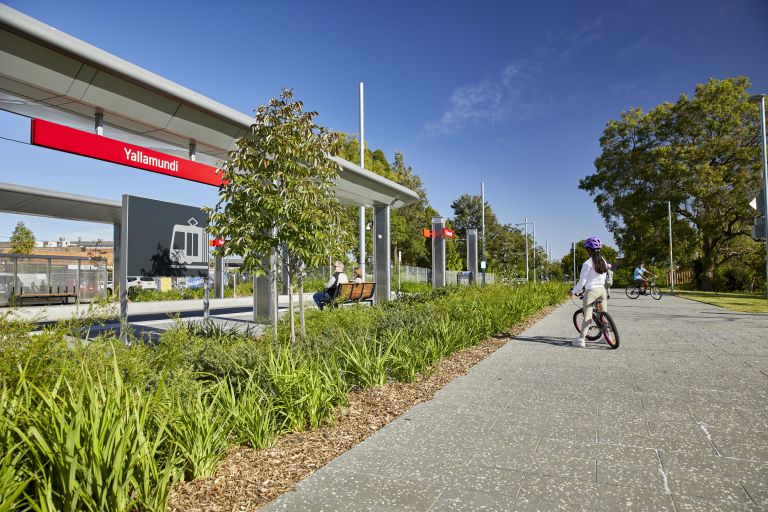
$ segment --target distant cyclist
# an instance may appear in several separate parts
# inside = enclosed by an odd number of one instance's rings
[[[646,269],[643,261],[639,266],[635,268],[633,277],[634,281],[638,286],[642,286],[642,292],[644,295],[647,291],[648,285],[648,278],[655,276],[651,272]]]
[[[572,345],[576,347],[586,347],[585,336],[592,321],[592,309],[591,305],[598,297],[602,298],[603,310],[607,310],[607,297],[605,285],[608,268],[606,260],[601,256],[600,251],[602,244],[600,239],[596,237],[590,237],[583,243],[590,257],[582,264],[579,281],[568,293],[569,297],[579,293],[584,290],[582,306],[583,312],[583,320],[581,328],[581,336],[572,341]]]

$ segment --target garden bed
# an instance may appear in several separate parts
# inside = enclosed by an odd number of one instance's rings
[[[230,448],[213,477],[182,483],[172,492],[168,508],[171,512],[194,511],[248,511],[257,509],[293,488],[300,481],[370,436],[417,404],[431,399],[437,391],[456,378],[466,374],[471,368],[509,341],[510,337],[518,335],[558,307],[550,306],[528,317],[503,334],[491,337],[474,346],[454,353],[436,365],[431,371],[420,374],[414,383],[391,382],[383,386],[350,392],[348,405],[335,410],[335,422],[313,431],[288,434],[278,439],[274,446],[258,450],[240,446]]]
[[[41,510],[165,510],[168,503],[178,510],[198,507],[191,500],[219,494],[241,504],[246,499],[261,504],[364,438],[461,373],[507,339],[493,337],[563,299],[567,286],[555,283],[536,286],[451,287],[394,301],[372,308],[356,307],[307,312],[307,336],[291,344],[285,322],[280,325],[278,339],[255,339],[208,324],[182,325],[162,334],[156,345],[148,346],[136,339],[127,347],[114,338],[100,337],[81,344],[71,342],[88,318],[52,325],[33,335],[30,326],[0,314],[0,506],[17,511],[46,502]],[[262,478],[260,469],[246,470],[243,478],[231,477],[246,468],[267,467],[276,464],[280,473]],[[248,485],[213,493],[229,479],[247,481]],[[334,442],[312,445],[312,438]]]

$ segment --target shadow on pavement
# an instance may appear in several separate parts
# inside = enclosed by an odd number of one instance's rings
[[[570,343],[575,339],[572,338],[539,336],[518,336],[511,338],[514,340],[535,343],[545,344],[567,348],[573,348]],[[586,349],[607,350],[611,350],[608,345],[600,341],[595,341],[593,342],[587,341]]]

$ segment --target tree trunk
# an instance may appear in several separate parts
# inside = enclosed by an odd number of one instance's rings
[[[701,273],[699,277],[699,281],[700,289],[704,291],[712,291],[714,284],[715,265],[714,258],[713,249],[710,239],[704,238],[702,245],[702,260],[701,258],[702,266]]]
[[[303,284],[303,265],[301,265],[298,275],[298,287],[299,309],[300,330],[300,334],[303,338],[306,336],[305,313],[304,307]]]
[[[288,293],[289,305],[290,327],[290,334],[291,344],[295,343],[295,323],[294,312],[293,299],[292,280],[292,276],[289,272],[288,276]]]

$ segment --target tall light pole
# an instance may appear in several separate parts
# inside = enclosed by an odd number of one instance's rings
[[[366,250],[365,241],[366,236],[365,207],[361,206],[359,209],[359,248],[360,258],[359,265],[364,281],[366,280],[365,267]],[[360,81],[359,89],[360,111],[360,167],[364,169],[365,167],[364,156],[364,98],[364,83]]]
[[[525,247],[526,263],[526,281],[529,282],[529,255],[527,231],[527,227],[529,224],[533,224],[534,232],[534,265],[535,263],[535,222],[528,222],[527,216],[522,223],[513,224],[516,226],[524,226]],[[534,269],[534,284],[536,274]]]
[[[484,196],[484,182],[481,182],[481,225],[482,229],[481,248],[481,264],[482,276],[481,285],[485,287],[486,281],[486,268],[487,264],[485,258],[485,219]]]
[[[537,282],[536,256],[536,249],[535,226],[535,222],[532,222],[533,234],[532,233],[533,238],[532,242],[533,248],[533,268],[534,284],[538,283]]]
[[[577,281],[576,274],[576,269],[575,248],[575,242],[572,242],[572,249],[573,269],[573,273],[574,285]]]
[[[674,272],[673,255],[672,232],[672,226],[671,205],[671,201],[668,201],[668,207],[669,229],[669,240],[670,262],[670,281],[671,291],[674,292]]]
[[[768,148],[766,148],[766,132],[765,109],[765,102],[766,94],[753,95],[749,99],[750,102],[759,102],[760,106],[761,132],[762,158],[763,196],[763,210],[762,214],[765,220],[765,230],[764,235],[766,242],[766,295],[768,298]]]

